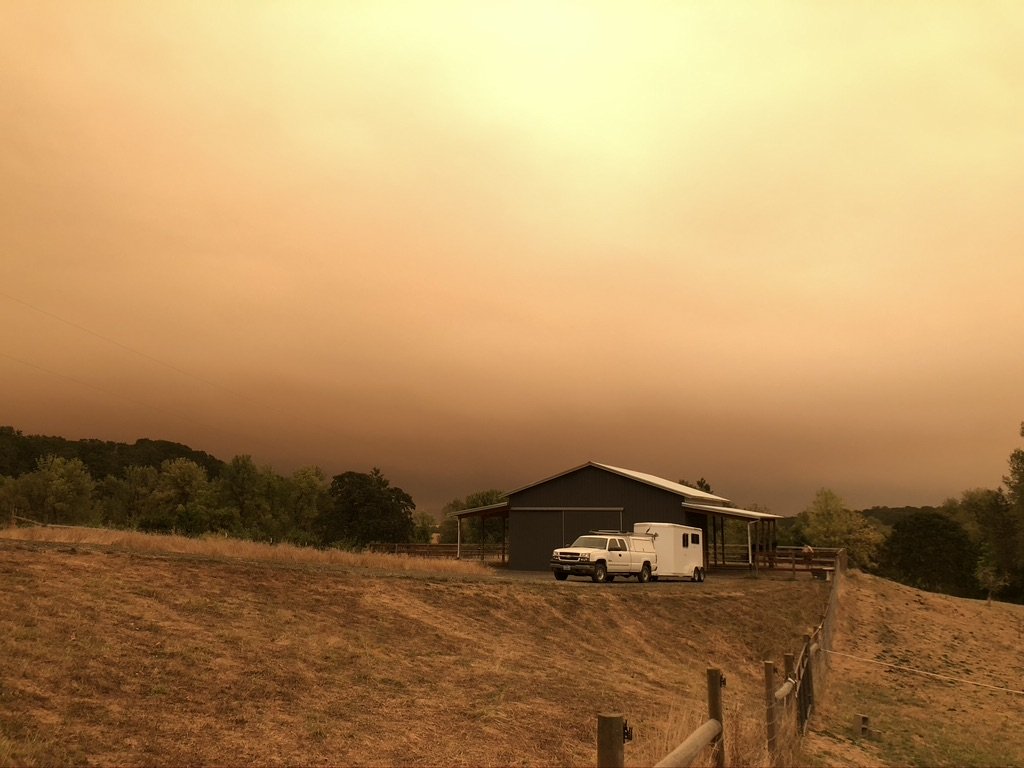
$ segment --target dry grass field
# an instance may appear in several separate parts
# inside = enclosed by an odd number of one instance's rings
[[[621,710],[635,729],[635,740],[625,748],[627,765],[648,765],[657,760],[702,720],[706,665],[720,665],[729,679],[724,694],[730,764],[763,761],[762,660],[798,650],[800,634],[818,621],[827,585],[807,579],[714,576],[705,583],[605,584],[497,574],[476,564],[298,551],[232,542],[50,530],[40,532],[0,531],[0,765],[594,765],[596,713]]]
[[[843,582],[840,594],[841,609],[833,649],[845,655],[832,654],[828,693],[811,724],[815,732],[803,742],[803,761],[810,765],[829,766],[1024,766],[1024,694],[998,690],[1024,691],[1024,606],[964,599],[924,592],[854,571]],[[866,714],[875,733],[868,738],[859,738],[859,717]],[[931,673],[926,675],[895,667],[909,668]],[[891,666],[881,666],[860,659],[879,661]]]

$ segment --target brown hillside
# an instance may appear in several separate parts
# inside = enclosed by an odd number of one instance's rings
[[[834,650],[847,656],[832,655],[829,691],[819,713],[810,723],[817,732],[804,741],[804,754],[811,765],[1024,766],[1024,695],[994,689],[999,687],[1024,692],[1024,606],[963,599],[924,592],[853,571],[843,582],[838,629],[834,639]],[[867,714],[876,733],[868,739],[856,739],[858,715]],[[891,666],[881,666],[862,659],[882,662]],[[926,675],[896,666],[932,673]],[[935,678],[934,674],[964,682]]]
[[[761,660],[798,649],[801,631],[816,623],[825,599],[825,585],[808,579],[715,577],[705,583],[607,584],[494,575],[484,571],[410,575],[392,558],[367,567],[229,555],[169,554],[154,545],[140,551],[120,546],[13,541],[0,537],[0,764],[293,765],[592,765],[595,760],[595,714],[620,709],[636,729],[636,740],[626,748],[627,764],[651,764],[704,715],[704,667],[710,662],[723,667],[730,751],[763,749]]]

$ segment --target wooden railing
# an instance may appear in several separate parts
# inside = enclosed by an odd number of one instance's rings
[[[723,713],[721,690],[724,680],[720,669],[709,667],[707,673],[708,720],[695,730],[679,745],[657,763],[654,768],[688,768],[704,750],[710,747],[714,749],[716,768],[724,768],[725,764]],[[598,768],[622,768],[624,764],[624,742],[632,737],[622,714],[598,714]]]
[[[507,550],[498,545],[460,544],[384,543],[371,543],[365,548],[369,551],[428,558],[459,559],[470,560],[470,559],[501,562],[503,558],[507,558]]]
[[[785,679],[778,685],[774,662],[764,660],[765,688],[765,716],[767,747],[773,763],[777,764],[781,752],[793,753],[812,712],[816,695],[822,690],[827,674],[826,650],[831,649],[834,626],[838,609],[838,587],[847,565],[846,549],[817,548],[811,559],[802,558],[799,565],[791,556],[786,561],[791,569],[832,574],[829,596],[821,621],[814,630],[805,634],[799,654],[785,654]],[[714,746],[716,767],[723,768],[725,764],[724,728],[722,717],[721,687],[722,679],[720,670],[708,667],[708,720],[693,732],[678,746],[656,764],[656,768],[688,768],[707,747]],[[623,765],[622,741],[624,720],[622,715],[598,715],[598,765],[619,768]],[[782,549],[803,554],[802,548],[788,547]],[[609,730],[608,718],[618,725]]]
[[[804,732],[814,707],[816,696],[823,690],[828,672],[827,651],[831,649],[835,622],[838,611],[838,589],[847,565],[847,553],[845,549],[833,550],[831,563],[814,563],[833,582],[821,621],[811,632],[805,633],[799,655],[788,654],[784,655],[785,679],[778,685],[773,661],[764,661],[767,746],[773,761],[778,761],[781,752],[791,755]],[[829,550],[815,550],[823,560]]]

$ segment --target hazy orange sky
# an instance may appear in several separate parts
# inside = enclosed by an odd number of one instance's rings
[[[224,458],[246,453],[281,472],[316,463],[330,475],[378,466],[427,510],[484,487],[511,489],[591,459],[678,479],[705,476],[720,495],[793,515],[826,485],[853,506],[935,504],[972,486],[998,486],[1024,414],[1024,46],[1024,5],[1019,3],[539,2],[309,2],[48,2],[9,0],[0,6],[0,420],[31,433],[130,441],[143,437],[177,440]]]

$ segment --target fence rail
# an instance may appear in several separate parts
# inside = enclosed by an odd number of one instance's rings
[[[792,751],[806,731],[807,723],[813,711],[816,698],[824,688],[829,671],[826,651],[831,650],[834,627],[838,610],[838,591],[840,580],[847,567],[847,551],[835,549],[831,564],[822,567],[835,574],[821,621],[811,632],[804,634],[802,646],[797,656],[786,654],[785,678],[781,685],[777,683],[773,662],[765,661],[766,721],[768,748],[773,761],[778,761],[780,753]],[[795,726],[784,744],[780,744],[780,726],[785,727],[787,718]]]
[[[777,764],[782,753],[792,753],[803,734],[813,709],[816,694],[823,690],[828,670],[827,651],[831,649],[835,618],[838,611],[838,586],[847,566],[846,549],[818,548],[809,559],[800,547],[778,548],[801,555],[801,566],[797,568],[795,556],[788,561],[794,570],[819,570],[835,575],[820,624],[804,636],[799,654],[785,654],[784,681],[778,683],[774,661],[764,661],[765,683],[764,687],[766,736],[768,750],[773,764]],[[709,719],[692,733],[678,746],[656,764],[656,768],[688,768],[706,747],[715,745],[716,767],[721,768],[725,765],[724,732],[721,701],[721,672],[708,667],[708,687]],[[621,757],[615,762],[615,756],[602,755],[599,733],[598,765],[622,767]],[[787,728],[787,721],[796,727]]]
[[[691,733],[686,739],[656,764],[654,768],[688,768],[705,749],[713,747],[716,768],[725,768],[723,712],[721,689],[724,683],[724,678],[719,668],[707,667],[707,685],[708,720]],[[601,768],[624,768],[624,742],[631,738],[631,730],[626,727],[626,722],[622,714],[599,714],[597,735],[598,753],[597,765]]]
[[[369,551],[428,558],[456,559],[458,557],[465,560],[471,559],[491,561],[501,561],[508,553],[499,545],[481,545],[453,544],[387,543],[371,543],[365,548]]]

